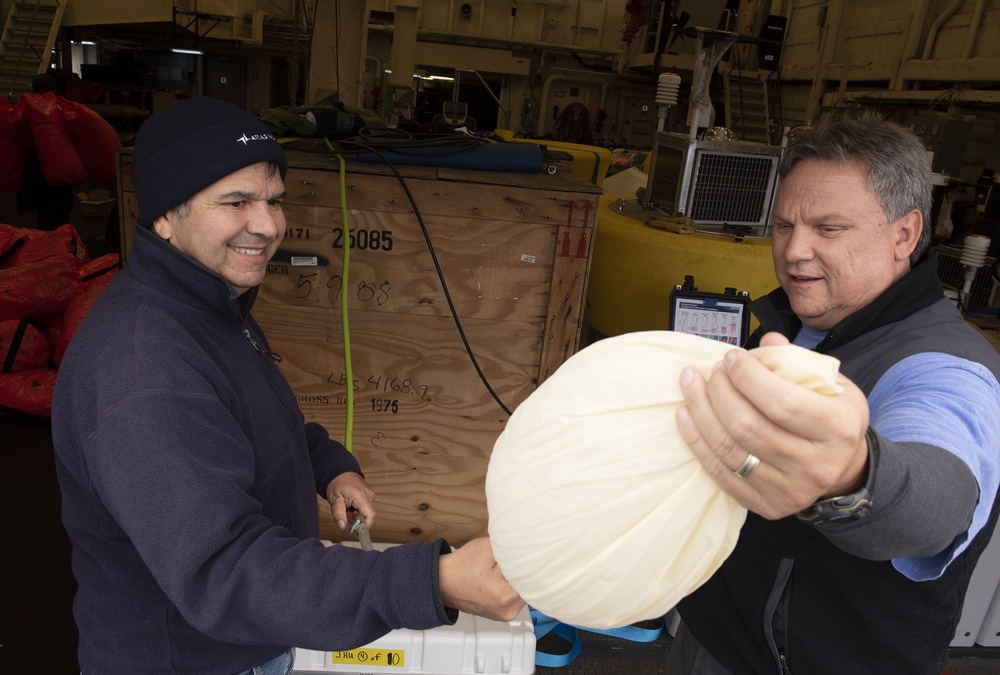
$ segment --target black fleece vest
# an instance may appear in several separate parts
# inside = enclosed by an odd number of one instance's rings
[[[986,527],[935,581],[913,582],[885,562],[865,560],[840,550],[816,530],[792,517],[772,522],[750,513],[733,554],[707,583],[679,604],[681,616],[695,637],[733,674],[854,675],[939,675],[945,663],[972,571],[994,528],[1000,509],[998,498]],[[1000,357],[992,346],[967,325],[955,307],[944,296],[936,275],[936,257],[926,258],[875,301],[836,326],[816,349],[841,359],[841,371],[868,394],[888,368],[909,355],[926,352],[947,353],[986,365],[1000,380]],[[764,332],[779,330],[791,339],[801,326],[780,288],[751,305],[761,324],[749,343],[754,347]]]

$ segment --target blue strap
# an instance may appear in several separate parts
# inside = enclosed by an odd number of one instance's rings
[[[558,621],[532,608],[530,612],[535,632],[536,642],[547,634],[552,633],[561,638],[572,646],[566,654],[553,654],[536,650],[535,659],[535,665],[546,667],[561,667],[572,663],[583,649],[575,629],[569,625]]]
[[[596,633],[617,637],[635,642],[645,643],[657,640],[663,633],[665,629],[663,620],[659,619],[655,627],[651,628],[644,628],[636,625],[632,625],[611,629],[598,629],[586,628],[585,630]]]
[[[529,608],[535,632],[536,642],[546,635],[551,633],[561,638],[571,645],[569,652],[562,654],[553,654],[536,650],[535,662],[537,666],[550,667],[561,667],[572,663],[583,649],[577,634],[577,629],[638,642],[653,642],[661,636],[665,629],[664,621],[660,618],[654,627],[648,628],[632,625],[609,629],[595,629],[563,623],[533,608]]]

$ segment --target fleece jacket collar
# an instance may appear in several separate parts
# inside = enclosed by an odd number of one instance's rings
[[[182,252],[148,228],[136,228],[130,257],[142,263],[127,267],[130,275],[141,283],[151,286],[198,310],[232,314],[234,319],[243,322],[255,302],[259,288],[254,286],[238,297],[228,281],[219,274]]]

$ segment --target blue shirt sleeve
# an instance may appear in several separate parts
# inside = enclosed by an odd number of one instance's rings
[[[965,462],[979,482],[980,496],[969,530],[955,538],[951,546],[935,556],[927,558],[904,557],[893,560],[894,567],[908,578],[918,581],[938,578],[954,558],[964,550],[987,521],[1000,483],[1000,384],[985,366],[957,357],[941,353],[922,353],[903,359],[886,372],[872,390],[868,398],[871,415],[871,426],[889,440],[897,442],[916,442],[934,445],[953,453]]]

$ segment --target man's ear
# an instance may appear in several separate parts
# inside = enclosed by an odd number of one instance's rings
[[[897,261],[908,260],[915,249],[918,242],[924,226],[922,213],[915,209],[896,222],[895,256]]]
[[[151,229],[160,237],[168,241],[172,239],[174,232],[174,220],[177,216],[175,210],[172,210],[157,218],[152,224]]]

